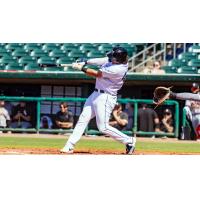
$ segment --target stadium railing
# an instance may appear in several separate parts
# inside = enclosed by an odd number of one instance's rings
[[[40,128],[41,108],[41,102],[46,101],[52,101],[63,102],[61,101],[70,102],[85,102],[86,98],[67,98],[69,97],[64,98],[44,97],[16,97],[4,96],[0,96],[0,100],[15,102],[25,101],[26,102],[35,102],[37,103],[36,110],[36,127],[34,128],[25,129],[19,128],[0,128],[1,131],[5,131],[24,132],[33,132],[38,133],[42,132],[53,133],[70,133],[73,131],[71,130],[51,129],[42,129]],[[132,130],[128,131],[123,131],[125,134],[130,135],[136,134],[137,135],[150,135],[148,136],[154,135],[161,136],[178,137],[179,131],[179,105],[177,101],[169,100],[168,100],[162,105],[175,106],[174,121],[175,126],[174,129],[174,133],[170,133],[150,132],[146,132],[138,131],[138,124],[137,120],[138,110],[138,104],[144,103],[149,104],[153,104],[153,100],[139,99],[118,99],[118,103],[125,104],[129,103],[134,105],[133,121],[134,121]],[[87,128],[85,133],[90,134],[101,135],[100,131],[95,130],[91,130]]]

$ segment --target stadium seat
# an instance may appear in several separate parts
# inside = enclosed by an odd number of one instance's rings
[[[113,47],[112,44],[101,44],[98,48],[98,50],[104,53],[107,52],[111,51]]]
[[[24,45],[24,50],[29,51],[31,51],[37,49],[41,49],[41,44],[35,43],[28,43]]]
[[[7,70],[23,70],[23,66],[22,66],[15,62],[11,63],[10,63],[6,65],[4,69]]]
[[[10,43],[6,45],[5,48],[9,50],[22,49],[23,48],[23,44],[19,43]]]
[[[197,58],[197,54],[190,52],[184,52],[186,53],[181,53],[178,57],[178,59],[183,59],[188,60],[188,61],[192,59],[196,59]]]
[[[88,58],[98,58],[103,57],[106,55],[98,51],[92,51],[94,52],[89,52],[87,55]]]
[[[36,57],[41,57],[48,56],[48,53],[43,51],[42,49],[34,49],[30,54],[31,56]]]
[[[0,63],[2,64],[15,63],[13,62],[17,63],[17,62],[16,58],[15,58],[11,56],[5,56],[0,59]]]
[[[79,50],[79,48],[73,44],[69,43],[69,44],[64,43],[66,44],[61,45],[60,49],[64,51],[70,52],[71,51],[75,50]]]
[[[176,59],[172,59],[174,60],[170,60],[168,64],[168,66],[180,67],[183,66],[187,65],[187,61],[183,59],[184,60]]]
[[[37,71],[35,70],[39,71],[43,71],[43,68],[41,67],[36,63],[28,63],[24,66],[24,70],[30,70]]]
[[[49,51],[55,50],[56,49],[60,49],[60,45],[57,43],[46,43],[48,44],[44,44],[42,47],[43,50],[48,52]]]
[[[200,67],[200,56],[198,56],[198,59],[193,59],[188,62],[188,66],[191,66],[194,67],[192,66],[196,67]]]
[[[56,63],[54,59],[47,56],[46,57],[42,57],[37,60],[37,63],[40,64],[55,64],[56,66]]]
[[[42,70],[47,71],[56,71],[54,72],[59,71],[63,71],[63,67],[44,67],[44,69]]]
[[[86,56],[87,55],[81,52],[76,51],[72,51],[68,53],[68,57],[70,57],[76,59],[81,58],[85,58]]]
[[[73,58],[67,57],[64,57],[57,59],[56,63],[59,64],[69,64],[73,62]]]
[[[91,44],[84,44],[79,47],[80,51],[85,52],[90,52],[95,51],[98,49],[96,47]]]
[[[22,65],[30,63],[36,63],[36,59],[33,59],[35,58],[30,56],[27,56],[23,57],[18,60],[19,64],[23,64]]]
[[[17,49],[12,52],[12,56],[17,57],[21,57],[26,56],[29,54],[23,49]]]
[[[60,49],[56,49],[52,50],[49,54],[49,56],[54,58],[65,57],[68,55],[65,53]]]
[[[196,74],[197,72],[197,68],[196,67],[192,67],[185,66],[177,68],[177,73],[184,74]]]
[[[196,53],[200,53],[200,46],[198,45],[193,45],[195,46],[191,46],[188,50],[189,52]]]
[[[163,66],[162,69],[165,70],[166,73],[176,73],[177,69],[177,67],[171,66]]]

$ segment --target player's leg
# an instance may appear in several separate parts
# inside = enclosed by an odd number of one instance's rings
[[[187,93],[175,93],[171,92],[170,97],[170,98],[175,99],[183,100],[187,100],[200,101],[200,95],[199,94]]]
[[[89,122],[95,115],[94,111],[92,107],[92,94],[87,100],[84,106],[83,110],[75,127],[72,134],[70,136],[66,144],[62,150],[60,151],[62,152],[66,152],[66,153],[71,151],[72,152],[76,143],[79,141],[85,130]]]
[[[100,95],[98,99],[97,99],[93,102],[95,114],[96,116],[96,120],[99,131],[107,135],[108,135],[114,139],[126,145],[129,144],[134,144],[131,146],[135,146],[136,139],[132,137],[130,137],[113,127],[109,125],[109,121],[111,113],[116,103],[116,99],[113,97],[109,95],[105,94],[106,95]]]
[[[192,123],[196,136],[197,139],[200,139],[200,115],[194,115],[192,121]]]

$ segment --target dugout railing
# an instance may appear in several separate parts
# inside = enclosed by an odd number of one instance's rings
[[[1,131],[25,132],[29,132],[38,133],[42,132],[53,133],[71,133],[72,131],[73,130],[55,129],[41,129],[40,127],[41,111],[41,102],[46,101],[63,102],[85,102],[86,98],[65,98],[43,97],[16,97],[4,96],[0,96],[0,100],[8,101],[13,102],[18,102],[22,101],[29,102],[36,102],[36,124],[35,128],[21,129],[23,128],[0,128]],[[166,101],[163,105],[170,106],[174,106],[174,124],[175,124],[173,133],[148,132],[146,132],[138,131],[138,117],[137,119],[138,111],[138,104],[142,104],[143,103],[152,105],[154,101],[150,100],[140,99],[118,99],[118,102],[122,104],[126,104],[128,103],[133,104],[134,108],[133,119],[133,126],[132,130],[128,131],[123,131],[125,134],[130,135],[136,134],[138,135],[142,135],[147,136],[145,135],[153,136],[151,135],[163,136],[174,137],[178,137],[179,129],[179,105],[177,101],[170,100]],[[85,133],[90,134],[100,135],[102,134],[98,131],[87,128]]]

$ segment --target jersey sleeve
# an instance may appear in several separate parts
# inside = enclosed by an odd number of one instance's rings
[[[108,57],[103,57],[105,58],[96,58],[87,60],[87,63],[90,65],[95,65],[100,66],[108,62]]]

